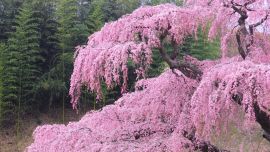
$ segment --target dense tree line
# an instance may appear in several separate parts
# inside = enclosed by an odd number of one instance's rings
[[[73,67],[73,55],[76,46],[85,44],[89,35],[100,29],[107,22],[116,20],[123,15],[131,12],[142,5],[154,5],[166,2],[172,2],[178,5],[182,4],[182,0],[89,0],[2,0],[0,3],[0,66],[0,124],[7,127],[15,124],[19,127],[22,116],[30,114],[38,115],[41,112],[46,112],[55,107],[63,107],[63,116],[66,108],[70,108],[68,92],[69,82]],[[195,54],[201,59],[209,57],[214,58],[218,56],[217,51],[219,47],[217,43],[210,43],[205,41],[205,34],[202,32],[198,39],[188,38],[185,45],[181,49],[186,49],[193,50],[187,52]],[[111,103],[120,96],[120,88],[108,91],[103,87],[104,96],[102,102],[95,103],[95,93],[89,93],[86,88],[83,91],[79,108],[87,110],[90,108],[100,108],[106,104]],[[166,66],[159,56],[157,51],[154,51],[153,62],[149,71],[148,76],[153,77],[159,74]],[[132,90],[136,78],[134,74],[135,65],[129,64],[129,89]],[[212,51],[202,55],[197,51],[210,46]],[[172,49],[168,45],[167,49]]]

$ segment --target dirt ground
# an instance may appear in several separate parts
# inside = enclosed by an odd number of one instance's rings
[[[18,131],[15,130],[17,129],[11,128],[7,130],[0,130],[0,152],[23,152],[27,146],[28,146],[33,142],[32,135],[33,132],[37,126],[45,124],[48,124],[63,123],[63,120],[62,109],[58,109],[60,110],[53,110],[55,111],[48,114],[41,114],[39,118],[33,118],[30,116],[21,121],[23,122],[22,123]],[[64,123],[67,123],[71,121],[78,121],[81,117],[84,114],[76,114],[76,112],[70,109],[69,110],[65,109]]]

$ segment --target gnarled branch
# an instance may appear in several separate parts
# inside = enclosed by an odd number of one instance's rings
[[[255,28],[260,25],[264,23],[268,18],[269,17],[269,13],[267,13],[264,18],[263,18],[258,22],[251,25],[249,25],[250,39],[250,43],[246,46],[249,48],[252,44],[253,46],[254,40],[254,28]]]
[[[246,24],[246,20],[248,17],[248,11],[255,11],[247,7],[250,5],[256,2],[255,0],[249,0],[244,3],[245,4],[240,4],[234,1],[234,0],[230,0],[230,4],[223,2],[224,7],[231,8],[233,9],[233,13],[231,14],[237,13],[241,16],[240,17],[238,20],[238,24],[239,28],[238,28],[236,33],[236,37],[238,48],[239,53],[242,57],[244,60],[250,51],[250,46],[252,46],[254,42],[254,28],[262,24],[268,19],[269,13],[267,12],[266,16],[256,23],[248,26],[248,30]]]
[[[173,59],[176,59],[179,54],[179,48],[175,41],[173,40],[172,40],[173,54],[172,52],[171,59],[175,60]]]
[[[183,61],[178,61],[176,57],[177,57],[178,53],[177,46],[177,44],[173,42],[172,44],[174,48],[174,51],[172,57],[166,52],[164,48],[163,43],[164,36],[162,37],[161,38],[161,45],[158,49],[163,59],[169,66],[172,70],[177,69],[179,70],[186,76],[193,79],[200,79],[202,75],[202,71],[195,65],[194,64]]]

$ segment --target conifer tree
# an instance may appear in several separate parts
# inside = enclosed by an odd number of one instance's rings
[[[66,52],[73,52],[75,46],[86,42],[88,35],[85,31],[86,27],[84,27],[80,21],[79,15],[78,12],[78,4],[77,0],[63,0],[59,2],[57,13],[59,24],[60,24],[59,29],[59,36],[61,40],[61,49],[62,49]]]
[[[13,27],[15,19],[15,15],[17,15],[19,10],[18,8],[20,7],[23,1],[24,0],[1,0],[0,3],[0,42],[6,42],[11,31],[12,33],[13,29],[12,27]]]
[[[34,11],[33,16],[38,19],[38,27],[40,35],[40,39],[39,43],[40,53],[43,59],[39,64],[41,71],[42,75],[39,81],[35,86],[36,96],[36,100],[38,100],[38,104],[39,110],[43,112],[47,110],[51,105],[53,100],[60,100],[58,99],[54,99],[53,96],[56,92],[60,92],[62,91],[55,90],[54,87],[57,84],[56,81],[59,80],[51,77],[51,72],[57,64],[57,57],[61,51],[60,46],[59,35],[58,37],[59,31],[58,33],[59,24],[56,17],[56,2],[53,0],[36,0],[32,2]],[[46,85],[48,84],[54,84],[52,85]]]
[[[60,49],[58,35],[57,37],[59,24],[58,21],[57,23],[55,11],[56,9],[54,0],[36,0],[33,2],[35,2],[33,7],[34,11],[34,16],[39,19],[39,21],[38,25],[41,38],[40,39],[40,44],[41,54],[44,59],[45,59],[42,63],[42,73],[44,73],[48,72],[53,65],[53,61],[57,53],[59,53]]]
[[[60,41],[60,47],[61,51],[57,56],[57,64],[51,72],[50,74],[55,76],[53,80],[54,81],[58,82],[59,86],[58,87],[61,93],[61,99],[63,108],[63,122],[64,120],[64,112],[65,104],[68,100],[68,93],[69,81],[73,66],[73,58],[74,48],[78,45],[85,44],[89,33],[87,32],[88,30],[87,26],[80,20],[79,9],[79,4],[77,0],[63,0],[58,2],[56,14],[59,24],[58,33],[58,37]]]
[[[104,22],[104,16],[101,6],[98,4],[94,4],[92,7],[91,11],[89,13],[88,18],[86,22],[86,23],[88,27],[89,31],[90,34],[94,33],[96,31],[100,30],[100,29],[104,24],[105,20]]]
[[[34,89],[40,75],[41,69],[39,65],[43,59],[40,54],[39,44],[40,36],[38,25],[38,19],[33,17],[33,11],[31,6],[29,3],[25,2],[16,18],[16,22],[15,31],[11,35],[7,43],[8,47],[4,50],[3,55],[3,66],[2,79],[6,80],[3,82],[3,97],[1,106],[2,112],[1,116],[2,120],[2,124],[9,125],[15,123],[15,120],[19,120],[17,117],[25,113],[33,110],[36,104],[35,101],[35,93]]]
[[[2,95],[3,91],[2,93],[3,87],[3,81],[2,77],[3,69],[3,54],[5,47],[4,43],[0,43],[0,120],[2,120],[2,117],[1,119],[3,108],[2,110],[3,105],[2,107],[3,102],[2,101],[3,97]]]
[[[65,81],[69,79],[69,74],[70,72],[66,70],[68,65],[68,67],[72,66],[72,54],[75,46],[80,44],[81,43],[75,41],[82,41],[77,38],[81,36],[76,35],[75,37],[75,32],[77,35],[77,29],[76,29],[80,23],[78,16],[78,4],[76,0],[63,0],[59,2],[58,6],[57,15],[59,23],[58,34],[60,41],[60,45],[61,51],[58,55],[58,60],[60,61],[56,68],[59,74],[59,77],[63,82],[64,83],[69,81]]]
[[[104,21],[107,22],[113,21],[116,20],[122,16],[126,14],[130,13],[134,10],[140,6],[140,1],[128,0],[96,0],[92,2],[95,3],[99,5],[102,9],[102,11],[104,15]]]
[[[116,0],[118,8],[117,12],[118,16],[123,16],[121,15],[129,14],[133,11],[139,7],[140,7],[141,3],[140,1],[136,0]]]

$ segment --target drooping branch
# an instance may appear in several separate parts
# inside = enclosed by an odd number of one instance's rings
[[[205,16],[200,14],[201,10],[196,10],[178,7],[171,4],[165,4],[160,6],[148,7],[142,7],[130,14],[122,17],[116,21],[108,23],[99,31],[90,36],[87,45],[78,47],[76,51],[78,52],[74,64],[74,68],[71,80],[70,94],[72,99],[73,106],[76,107],[80,97],[82,84],[86,84],[88,89],[97,93],[97,97],[98,99],[102,98],[101,82],[104,81],[109,89],[117,86],[121,86],[122,93],[126,90],[128,79],[128,63],[130,61],[136,65],[135,73],[138,79],[144,77],[152,62],[153,49],[162,48],[160,51],[164,59],[172,69],[179,69],[187,76],[193,78],[198,78],[201,74],[200,70],[190,63],[182,62],[177,61],[178,51],[178,46],[181,45],[185,38],[186,37],[195,33],[198,29],[199,25],[204,26],[208,23],[207,20],[210,19],[210,15]],[[174,53],[168,55],[160,45],[160,34],[164,33],[166,31],[165,37],[172,40],[173,44]]]
[[[254,42],[254,28],[255,28],[260,25],[264,23],[268,18],[269,17],[269,13],[267,13],[264,18],[263,18],[258,22],[251,25],[249,25],[249,31],[251,36],[250,37],[250,42],[247,47],[249,48]]]
[[[257,1],[255,0],[248,0],[245,4],[244,2],[244,7],[248,7],[247,6],[252,4],[255,2]]]

